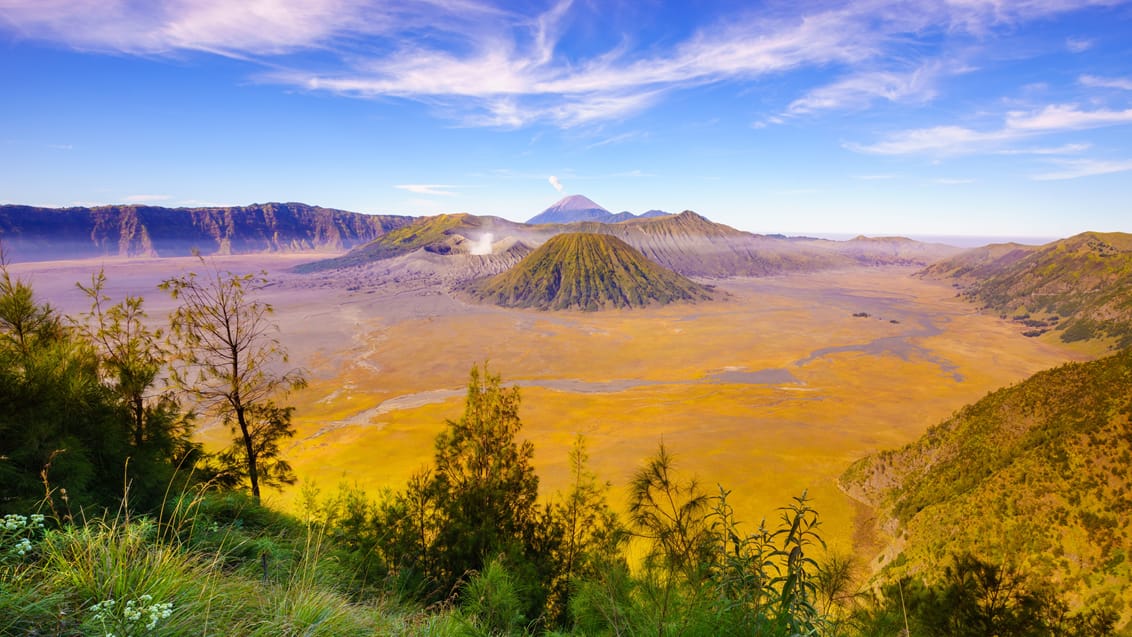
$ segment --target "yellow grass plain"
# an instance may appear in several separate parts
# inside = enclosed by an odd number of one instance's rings
[[[805,490],[822,516],[824,537],[835,549],[850,550],[859,511],[836,487],[837,476],[853,461],[869,453],[909,442],[962,406],[1043,369],[1085,356],[1049,341],[1022,337],[1015,325],[978,313],[944,284],[916,279],[908,268],[874,268],[765,278],[716,280],[719,301],[640,310],[593,313],[513,310],[469,304],[428,283],[293,275],[284,271],[310,256],[225,257],[216,263],[237,272],[267,269],[275,284],[265,291],[294,364],[308,369],[309,387],[292,397],[297,435],[285,450],[301,483],[268,496],[277,506],[294,507],[302,483],[314,483],[325,492],[344,482],[376,495],[382,488],[400,488],[414,471],[431,462],[435,435],[462,413],[463,387],[472,364],[485,361],[510,384],[521,385],[524,435],[534,443],[542,494],[549,498],[567,485],[567,451],[577,432],[587,437],[593,470],[614,485],[614,504],[624,503],[624,489],[634,470],[664,442],[687,477],[695,475],[709,493],[726,486],[742,520],[753,526]],[[190,259],[161,260],[16,264],[14,272],[30,277],[40,296],[73,313],[84,305],[73,284],[103,265],[113,294],[143,294],[156,321],[172,303],[153,287],[160,279],[201,265]],[[199,435],[211,446],[223,442],[228,432],[203,422]]]

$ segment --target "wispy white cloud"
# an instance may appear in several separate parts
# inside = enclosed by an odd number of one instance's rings
[[[771,6],[730,13],[663,47],[621,45],[578,57],[562,53],[575,6],[571,0],[555,0],[532,12],[523,5],[500,5],[484,0],[418,0],[411,2],[351,0],[1,0],[0,27],[21,37],[59,42],[77,49],[152,56],[194,51],[252,60],[264,67],[257,80],[313,91],[366,98],[400,98],[418,101],[466,125],[514,128],[542,122],[566,128],[631,117],[656,105],[673,91],[709,84],[751,81],[800,69],[832,69],[843,77],[799,96],[787,108],[793,114],[866,107],[876,99],[919,104],[936,96],[940,74],[957,72],[925,53],[905,55],[910,39],[945,39],[961,34],[980,36],[1024,22],[1119,0],[891,0],[819,2],[788,10]],[[902,59],[909,70],[882,68],[891,59]],[[296,53],[316,52],[317,63]]]
[[[456,196],[457,193],[444,189],[457,188],[460,186],[440,184],[403,184],[394,186],[395,188],[418,194],[436,196]]]
[[[1107,6],[1120,4],[1120,0],[944,0],[952,29],[961,29],[977,35],[986,33],[996,27],[1044,18],[1090,6]],[[924,4],[937,4],[929,1]]]
[[[223,0],[175,0],[168,2],[151,2],[147,0],[7,0],[0,10],[0,15],[24,37],[60,41],[79,49],[136,54],[160,54],[183,50],[200,50],[226,55],[274,55],[319,45],[333,38],[350,33],[380,31],[383,26],[390,26],[390,17],[378,5],[362,0],[245,0],[238,2]]]
[[[1069,144],[1056,148],[1025,149],[1021,148],[1003,148],[1007,143],[1038,135],[1095,128],[1132,123],[1132,110],[1083,110],[1077,105],[1056,104],[1032,111],[1011,111],[1006,114],[1003,125],[998,129],[985,130],[949,125],[899,131],[890,134],[883,140],[873,144],[847,143],[844,147],[858,152],[887,155],[929,154],[940,155],[960,155],[984,152],[1023,154],[1037,154],[1076,153],[1088,147],[1081,144]]]
[[[551,186],[555,188],[559,193],[563,192],[564,188],[563,184],[559,180],[557,176],[551,175],[548,179]]]
[[[1057,104],[1048,106],[1036,112],[1021,112],[1017,111],[1008,113],[1006,123],[1007,129],[1019,131],[1058,131],[1086,129],[1126,123],[1132,123],[1132,109],[1116,111],[1103,109],[1093,110],[1082,110],[1076,105]]]
[[[606,146],[619,144],[635,140],[643,139],[649,136],[646,132],[640,131],[630,131],[601,139],[586,146],[587,149],[591,149]]]
[[[986,150],[1015,137],[1014,133],[1006,130],[990,131],[981,131],[959,126],[937,126],[928,128],[899,131],[890,135],[884,140],[873,144],[865,145],[849,143],[844,147],[858,152],[885,155],[932,154],[939,155],[954,155],[967,154]]]
[[[427,101],[468,104],[455,98],[472,98],[479,113],[463,114],[462,119],[472,125],[516,127],[543,120],[565,128],[631,116],[654,105],[665,93],[678,88],[739,79],[750,79],[796,67],[837,62],[849,63],[881,53],[870,34],[846,24],[856,18],[844,12],[828,11],[789,21],[743,22],[703,30],[663,55],[637,59],[626,49],[613,49],[577,63],[554,58],[548,38],[564,15],[562,2],[536,20],[536,37],[504,37],[499,34],[524,30],[522,21],[483,33],[470,32],[459,53],[448,50],[405,48],[381,59],[367,59],[333,73],[311,73],[304,70],[280,70],[264,73],[262,79],[307,89],[363,97],[394,96]]]
[[[644,110],[653,105],[661,95],[656,90],[632,94],[618,95],[593,95],[583,96],[578,99],[565,101],[550,108],[535,108],[530,111],[529,121],[546,120],[566,128],[608,120],[623,120]]]
[[[1079,79],[1080,83],[1085,86],[1105,88],[1113,88],[1132,91],[1132,78],[1108,78],[1089,75],[1082,75]]]
[[[826,110],[863,109],[879,99],[896,102],[924,103],[936,96],[936,81],[943,71],[943,65],[937,61],[932,61],[908,72],[880,71],[864,72],[844,78],[833,83],[813,90],[790,104],[787,110],[788,114],[802,114]]]
[[[1068,38],[1066,41],[1066,49],[1073,53],[1082,53],[1092,48],[1094,44],[1093,40],[1084,38]]]
[[[153,203],[167,201],[171,200],[173,196],[161,194],[137,194],[133,195],[130,195],[125,198],[125,201],[131,203]]]
[[[1078,154],[1090,149],[1093,145],[1086,143],[1073,143],[1054,147],[1025,147],[1019,148],[998,150],[995,154],[1006,155],[1063,155]]]
[[[1064,180],[1115,173],[1132,171],[1132,160],[1117,161],[1105,160],[1079,159],[1081,160],[1066,160],[1058,162],[1062,169],[1045,173],[1033,175],[1032,179],[1041,181]]]

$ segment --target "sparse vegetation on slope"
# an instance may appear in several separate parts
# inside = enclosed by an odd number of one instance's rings
[[[964,297],[1025,326],[1029,336],[1038,336],[1051,330],[1059,331],[1061,340],[1067,342],[1104,339],[1121,348],[1132,346],[1132,235],[1121,233],[1100,233],[1088,232],[1036,248],[1008,244],[976,249],[939,263],[921,272],[922,276],[956,279],[956,285]]]
[[[364,245],[357,248],[344,255],[307,264],[295,268],[296,272],[307,273],[355,267],[406,255],[421,250],[437,255],[467,254],[474,253],[473,244],[477,243],[484,237],[502,239],[507,236],[524,238],[532,233],[522,231],[523,225],[493,217],[462,214],[446,214],[416,219],[412,223],[393,230]],[[547,233],[534,233],[538,236],[536,243],[545,239]]]
[[[465,214],[454,214],[424,218],[385,234],[371,242],[352,251],[345,255],[297,267],[296,272],[312,272],[354,266],[406,254],[415,250],[443,242],[453,230],[474,222],[478,218]]]
[[[928,431],[922,439],[901,449],[879,453],[857,462],[841,478],[846,492],[878,509],[893,543],[880,559],[890,578],[930,571],[942,554],[968,552],[996,563],[1023,565],[1070,594],[1075,607],[1117,611],[1129,617],[1127,581],[1132,581],[1132,564],[1128,560],[1132,545],[1132,484],[1126,471],[1132,458],[1129,410],[1132,393],[1132,354],[1131,350],[1095,362],[1070,364],[1037,374],[1016,386],[996,391]]]
[[[588,311],[612,308],[634,308],[680,301],[705,300],[711,298],[708,289],[650,261],[623,241],[612,236],[589,233],[572,233],[555,236],[508,271],[473,286],[470,291],[475,298],[507,307],[523,307],[550,310],[578,309]]]

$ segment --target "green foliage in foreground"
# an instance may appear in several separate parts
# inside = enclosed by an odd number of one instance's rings
[[[781,511],[780,524],[743,535],[722,491],[704,513],[703,562],[698,569],[670,569],[674,556],[654,540],[648,541],[652,558],[637,570],[622,563],[571,581],[567,617],[551,627],[527,614],[532,581],[503,556],[494,557],[460,584],[460,597],[425,606],[384,587],[361,588],[348,574],[360,566],[325,524],[309,520],[305,523],[263,507],[244,494],[187,495],[169,504],[161,515],[130,518],[124,514],[60,526],[57,519],[9,515],[0,524],[0,634],[7,635],[403,635],[659,635],[866,636],[911,634],[929,636],[1097,636],[1113,634],[1114,615],[1099,613],[1069,615],[1063,600],[1022,573],[962,556],[946,565],[943,583],[930,586],[908,577],[875,595],[831,584],[831,569],[810,556],[819,543],[817,515],[802,496]],[[664,523],[653,528],[681,536],[679,525]]]
[[[177,468],[199,455],[199,448],[191,442],[188,420],[174,397],[154,391],[157,361],[149,355],[156,336],[144,329],[141,300],[131,296],[112,306],[102,292],[102,279],[97,277],[86,291],[93,301],[92,312],[79,321],[62,316],[51,305],[37,301],[30,285],[7,272],[0,249],[0,499],[13,512],[26,511],[43,498],[48,488],[58,489],[75,506],[116,506],[124,482],[130,482],[138,505],[155,506],[174,477]]]
[[[87,513],[121,507],[123,491],[128,491],[135,511],[152,511],[170,491],[209,481],[232,488],[246,484],[258,499],[259,486],[291,482],[295,479],[281,453],[281,442],[292,435],[291,408],[275,402],[304,383],[301,373],[277,369],[287,358],[268,317],[272,308],[254,298],[267,281],[258,275],[236,275],[213,267],[206,275],[186,274],[160,284],[181,304],[171,313],[169,332],[149,327],[142,297],[128,296],[116,303],[106,294],[106,279],[101,272],[92,276],[89,285],[77,284],[90,301],[90,310],[73,318],[59,314],[51,305],[37,299],[30,285],[9,273],[0,244],[0,502],[18,511],[57,494],[70,507]],[[232,450],[208,456],[193,439],[194,415],[187,403],[226,423],[237,433]]]
[[[392,634],[415,621],[377,599],[362,603],[350,601],[346,592],[333,583],[334,563],[324,557],[318,536],[295,522],[260,508],[247,498],[211,497],[183,502],[171,517],[109,517],[89,520],[83,525],[52,526],[32,539],[33,549],[17,561],[7,560],[0,568],[0,634],[137,635],[358,635]],[[238,514],[222,522],[211,513],[219,510]]]

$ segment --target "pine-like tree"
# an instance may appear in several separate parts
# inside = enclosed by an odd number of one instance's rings
[[[435,465],[431,489],[435,496],[439,530],[434,542],[437,572],[441,584],[453,584],[467,572],[482,569],[487,560],[498,554],[506,554],[517,558],[525,555],[534,535],[537,518],[538,479],[531,464],[534,448],[530,442],[518,440],[522,424],[518,415],[520,396],[517,388],[502,388],[500,377],[476,365],[471,371],[464,415],[457,421],[448,421],[448,427],[436,440]]]
[[[274,401],[288,392],[306,385],[300,370],[278,371],[288,360],[286,351],[274,335],[278,327],[268,319],[273,307],[254,298],[267,284],[264,273],[239,275],[211,267],[203,277],[194,272],[163,281],[159,286],[182,304],[169,317],[174,382],[197,399],[201,407],[221,419],[234,430],[233,448],[221,456],[241,478],[247,479],[253,498],[260,499],[262,485],[293,482],[294,478],[288,465],[280,457],[279,440],[293,436],[290,408],[277,406]]]
[[[52,306],[37,301],[30,285],[9,273],[0,250],[0,498],[10,506],[30,506],[44,497],[45,484],[52,491],[65,489],[72,505],[110,504],[121,495],[121,476],[127,453],[123,411],[117,407],[110,391],[100,382],[97,357],[91,345],[69,328]]]

